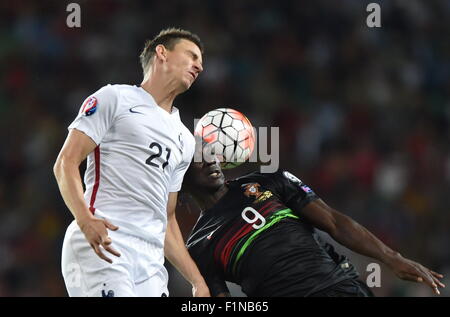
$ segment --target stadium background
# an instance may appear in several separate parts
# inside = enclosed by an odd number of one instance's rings
[[[205,43],[204,72],[191,90],[177,99],[185,124],[192,129],[193,119],[216,107],[231,106],[243,111],[255,126],[280,126],[280,147],[281,167],[288,169],[310,185],[325,201],[362,223],[389,245],[405,255],[450,276],[450,197],[449,193],[450,173],[449,123],[450,117],[450,2],[446,0],[371,1],[382,4],[382,28],[372,30],[365,25],[368,1],[353,0],[279,1],[260,2],[255,0],[199,1],[128,1],[92,0],[76,2],[81,5],[81,28],[67,28],[66,23],[68,1],[2,1],[0,5],[0,227],[0,296],[66,296],[60,270],[60,257],[63,235],[72,218],[60,196],[52,171],[53,164],[67,133],[66,128],[75,116],[83,99],[107,83],[141,83],[141,72],[138,57],[145,40],[168,26],[179,26],[196,32]],[[381,288],[373,289],[378,296],[430,296],[432,291],[425,287],[398,280],[382,265]],[[173,296],[190,296],[190,287],[169,267],[171,274],[170,289]],[[177,212],[185,235],[196,218],[196,211],[184,209]],[[344,250],[366,278],[365,265],[374,261]],[[244,172],[251,166],[244,166],[230,172],[230,178]]]

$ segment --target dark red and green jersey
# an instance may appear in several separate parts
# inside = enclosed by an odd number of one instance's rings
[[[201,214],[187,242],[188,250],[198,266],[208,285],[213,296],[223,292],[228,292],[225,281],[229,281],[241,285],[243,292],[250,296],[307,296],[336,284],[343,280],[357,277],[357,273],[345,258],[336,254],[331,246],[322,242],[312,226],[302,216],[301,211],[308,203],[319,198],[309,187],[287,171],[281,171],[270,174],[253,173],[226,183],[229,190],[215,205]]]

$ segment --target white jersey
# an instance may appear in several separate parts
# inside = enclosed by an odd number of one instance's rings
[[[86,188],[84,197],[91,211],[97,216],[103,217],[120,227],[119,231],[136,236],[150,242],[162,252],[167,221],[166,211],[169,192],[176,192],[180,190],[184,175],[192,159],[195,148],[194,137],[181,121],[178,109],[174,108],[170,114],[157,105],[152,96],[141,87],[126,85],[106,85],[85,100],[77,117],[69,127],[82,131],[92,139],[98,146],[88,157],[84,180]]]

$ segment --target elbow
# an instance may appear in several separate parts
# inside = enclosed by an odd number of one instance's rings
[[[332,231],[330,234],[333,238],[334,239],[339,242],[347,239],[354,236],[354,233],[358,226],[358,224],[349,217],[345,215],[339,214],[337,214]]]
[[[66,161],[63,156],[60,155],[56,160],[53,166],[53,172],[56,179],[58,181],[63,177],[65,168],[67,168],[68,165]]]
[[[176,215],[174,210],[168,210],[167,215],[167,223],[170,224],[177,222]]]
[[[325,231],[334,239],[336,240],[339,236],[339,228],[337,224],[335,223],[333,223],[329,225]]]
[[[53,166],[53,173],[56,179],[58,180],[60,177],[62,168],[62,164],[60,159],[59,156]]]
[[[328,220],[326,224],[326,230],[325,230],[334,240],[338,239],[341,233],[345,226],[345,216],[342,215],[334,210],[329,214],[332,215]]]

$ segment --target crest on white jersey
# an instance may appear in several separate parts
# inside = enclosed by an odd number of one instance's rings
[[[85,116],[89,116],[95,113],[97,109],[97,99],[94,97],[89,97],[83,105],[81,109],[81,111]]]

